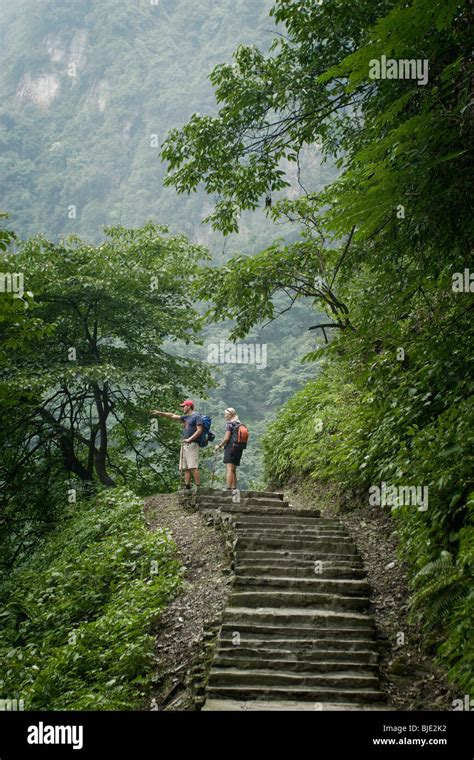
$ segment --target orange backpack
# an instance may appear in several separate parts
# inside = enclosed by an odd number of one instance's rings
[[[233,434],[234,439],[234,443],[241,445],[244,449],[246,447],[249,437],[249,431],[247,427],[243,423],[239,423],[234,429]]]

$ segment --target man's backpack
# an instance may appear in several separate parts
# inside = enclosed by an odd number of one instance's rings
[[[203,415],[202,420],[203,430],[200,437],[197,440],[199,447],[206,447],[210,441],[211,443],[215,438],[215,434],[211,430],[212,419],[208,415]]]
[[[247,427],[243,423],[239,422],[234,428],[232,432],[231,439],[231,443],[240,445],[244,448],[246,448],[248,442],[249,436],[249,431]]]

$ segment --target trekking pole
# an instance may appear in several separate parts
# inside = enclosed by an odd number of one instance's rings
[[[211,472],[211,481],[212,485],[214,485],[215,479],[215,471],[217,460],[217,451],[214,451],[213,462]]]
[[[183,491],[185,487],[185,471],[184,469],[180,469],[180,487]],[[180,454],[179,461],[180,467],[181,467],[183,455],[183,442],[181,442],[180,449]]]

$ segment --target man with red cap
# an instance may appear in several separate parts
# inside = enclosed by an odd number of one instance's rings
[[[193,474],[195,485],[200,486],[199,466],[198,462],[199,458],[199,445],[197,442],[203,431],[203,427],[202,416],[194,412],[194,402],[188,398],[180,404],[183,410],[182,415],[156,410],[151,411],[152,416],[160,416],[183,422],[182,444],[181,444],[179,466],[180,471],[184,470],[185,484],[186,489],[191,489],[191,474]]]

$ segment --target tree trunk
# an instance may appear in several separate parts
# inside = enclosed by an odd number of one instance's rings
[[[105,382],[102,391],[97,383],[93,383],[92,387],[94,394],[95,402],[99,420],[99,428],[100,440],[99,447],[95,449],[95,467],[97,475],[101,483],[107,486],[114,487],[116,484],[107,472],[106,467],[106,463],[108,440],[107,420],[109,409],[107,394],[107,386]]]

